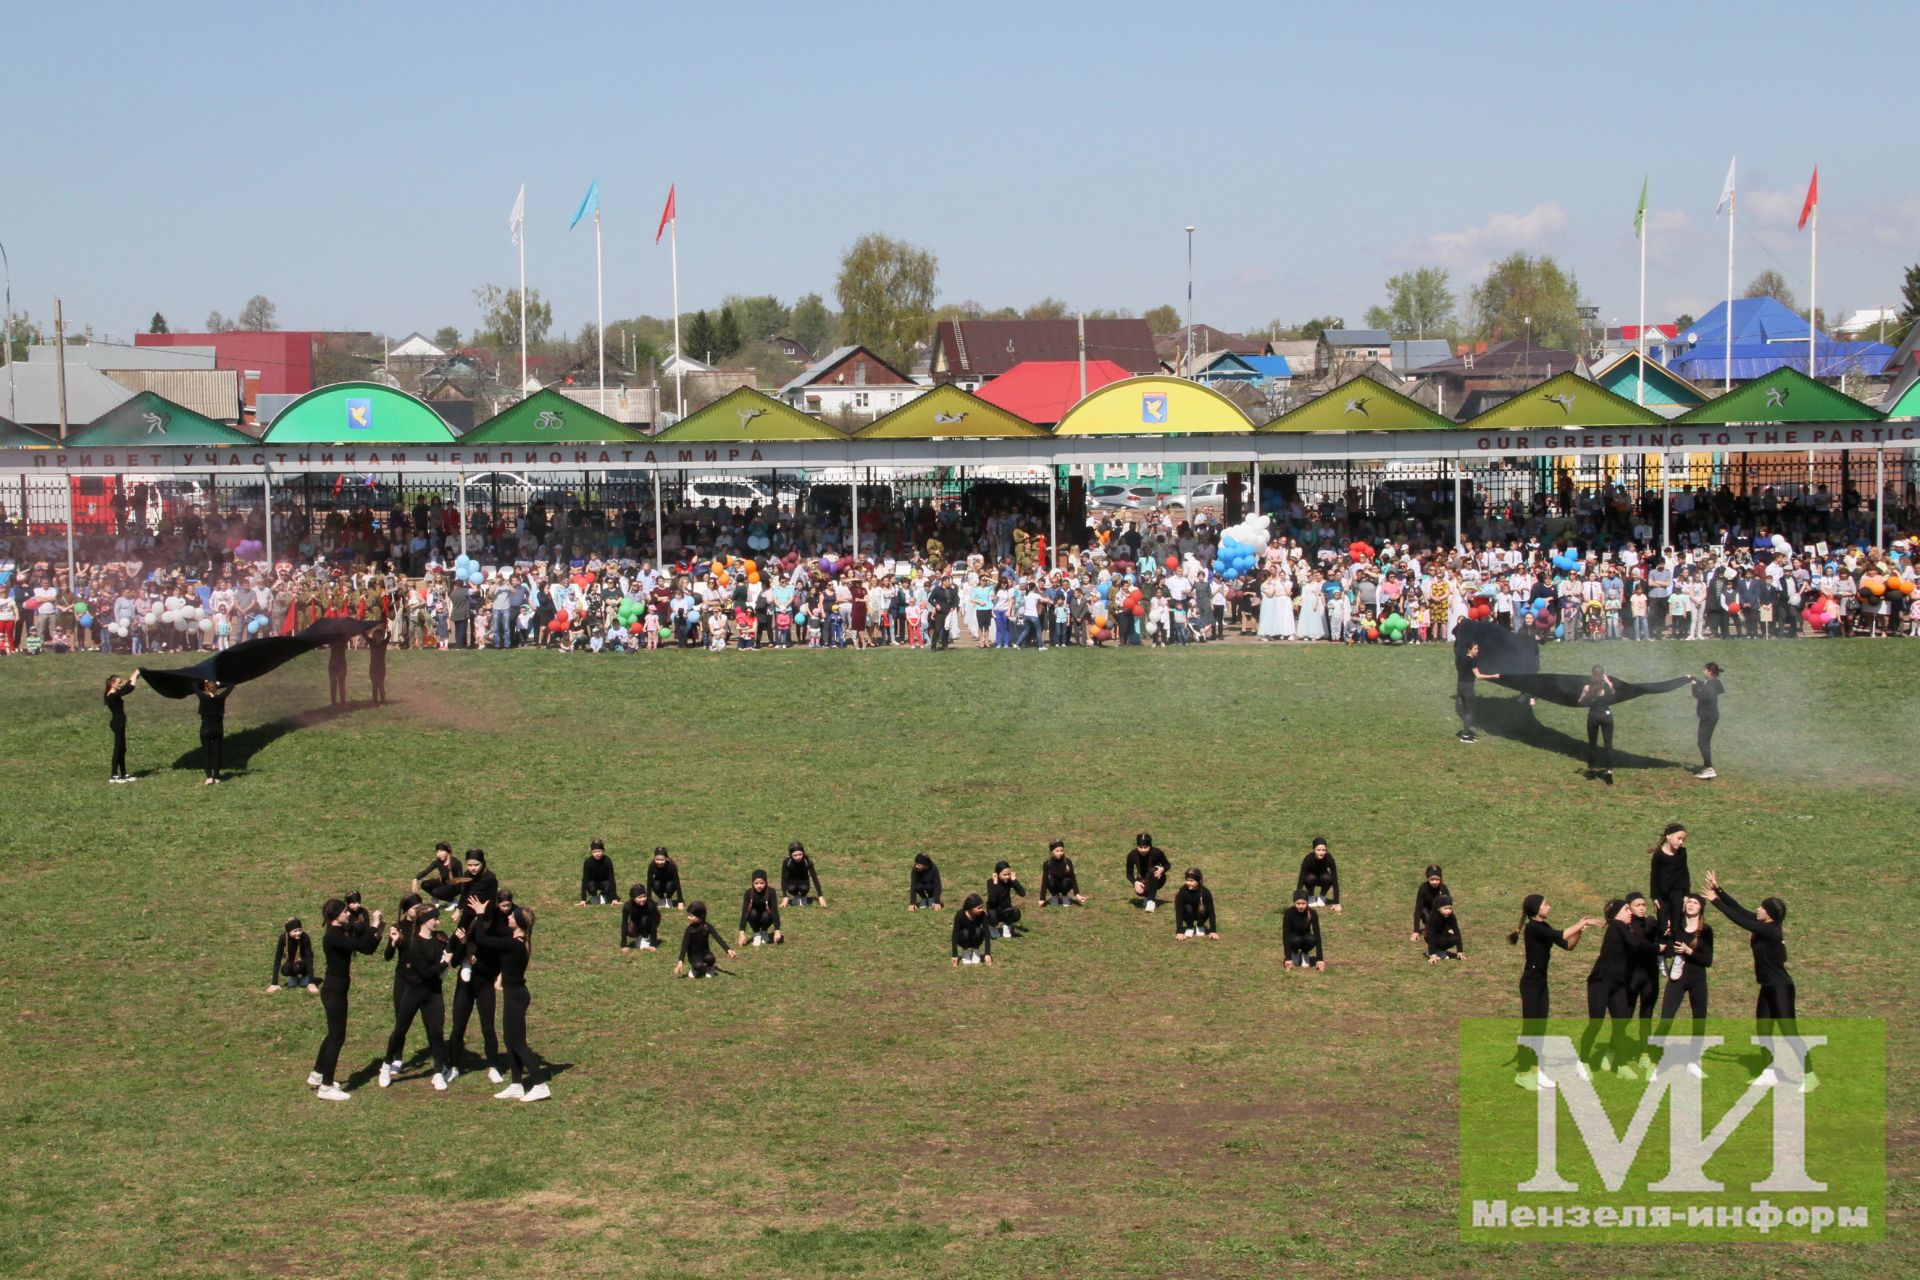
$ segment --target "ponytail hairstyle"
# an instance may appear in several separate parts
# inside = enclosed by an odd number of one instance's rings
[[[534,910],[530,907],[521,906],[515,909],[512,915],[512,920],[525,934],[525,942],[530,960],[532,951],[532,938],[536,917]]]
[[[1197,867],[1190,867],[1185,872],[1183,878],[1192,880],[1197,885],[1204,886],[1204,881],[1203,874],[1201,869]]]
[[[1509,933],[1507,939],[1510,946],[1518,943],[1527,924],[1533,921],[1537,916],[1544,901],[1543,895],[1536,893],[1525,896],[1522,906],[1522,917],[1519,927]]]
[[[1679,822],[1669,822],[1663,829],[1660,837],[1649,850],[1649,857],[1656,857],[1660,855],[1668,837],[1687,830],[1686,824]]]
[[[961,905],[961,912],[969,913],[983,906],[983,900],[980,894],[974,893],[967,896]]]
[[[1603,911],[1603,917],[1610,925],[1616,916],[1626,903],[1626,898],[1615,897],[1608,900]]]

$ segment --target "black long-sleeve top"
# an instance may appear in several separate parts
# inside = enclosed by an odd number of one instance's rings
[[[448,938],[437,934],[427,938],[416,936],[407,939],[401,955],[398,981],[405,986],[426,991],[440,992],[442,975],[450,965]]]
[[[1556,946],[1563,950],[1571,950],[1574,943],[1559,930],[1543,920],[1529,920],[1522,931],[1525,956],[1524,975],[1535,975],[1544,978],[1547,973],[1553,950]]]
[[[1299,884],[1303,887],[1309,883],[1328,882],[1327,894],[1329,901],[1339,901],[1339,884],[1336,858],[1329,852],[1325,858],[1319,858],[1310,853],[1302,859],[1299,876]]]
[[[457,927],[466,927],[472,924],[474,915],[466,904],[467,897],[477,897],[487,906],[486,915],[492,915],[492,905],[498,895],[498,881],[494,873],[483,865],[480,873],[462,884],[456,898],[458,904]]]
[[[909,900],[910,904],[923,896],[934,902],[942,902],[942,883],[940,873],[935,863],[929,858],[924,871],[916,865],[910,869]]]
[[[524,988],[526,984],[525,976],[530,960],[530,944],[524,939],[516,940],[509,934],[504,936],[484,935],[478,938],[477,942],[482,951],[492,956],[499,968],[502,986],[508,988]]]
[[[1777,921],[1762,922],[1722,889],[1713,900],[1715,906],[1729,919],[1752,935],[1750,940],[1756,981],[1763,986],[1792,985],[1792,979],[1786,967],[1788,958],[1782,923]]]
[[[279,985],[282,977],[301,972],[311,975],[313,964],[312,948],[310,936],[303,932],[298,938],[290,940],[286,932],[282,931],[277,940],[269,985]]]
[[[1428,915],[1424,925],[1424,936],[1427,949],[1431,953],[1443,953],[1450,950],[1464,951],[1464,941],[1457,912],[1451,916],[1435,910]]]
[[[1695,683],[1692,687],[1692,694],[1696,701],[1696,710],[1698,718],[1704,720],[1717,719],[1719,715],[1719,699],[1725,692],[1723,684],[1717,676]]]
[[[823,897],[823,890],[814,864],[809,855],[798,858],[788,857],[781,864],[781,884],[783,893],[789,896],[807,896],[811,885],[811,896]]]
[[[1290,956],[1295,952],[1306,951],[1314,962],[1323,958],[1318,912],[1310,906],[1303,911],[1290,907],[1283,914],[1283,943],[1285,952]]]
[[[1642,961],[1643,955],[1654,948],[1654,943],[1639,928],[1616,919],[1608,919],[1599,954],[1589,974],[1588,981],[1623,986],[1628,983],[1631,972]]]
[[[592,886],[603,886],[610,891],[615,882],[614,864],[611,857],[603,854],[597,858],[590,854],[583,862],[579,897],[584,900],[589,897]]]
[[[680,901],[682,897],[677,864],[669,857],[663,862],[649,861],[647,869],[647,883],[650,894],[656,901],[672,903]]]
[[[636,904],[630,899],[623,905],[620,927],[620,941],[623,948],[630,947],[643,939],[657,946],[661,911],[650,896],[644,904]]]
[[[228,687],[215,694],[210,695],[202,691],[195,692],[202,733],[223,731],[225,700],[232,687]]]
[[[1012,897],[1016,894],[1022,898],[1026,896],[1024,886],[1016,879],[1005,879],[995,876],[989,880],[985,896],[985,905],[989,911],[1004,911],[1012,906]]]
[[[1429,919],[1434,913],[1434,900],[1442,894],[1450,896],[1450,892],[1444,882],[1437,887],[1429,884],[1423,879],[1417,891],[1413,909],[1412,924],[1413,932],[1423,931]]]
[[[326,970],[322,986],[331,991],[344,991],[350,986],[352,961],[355,954],[371,954],[378,946],[378,936],[365,926],[350,925],[344,928],[329,924],[322,937],[322,951],[326,961]]]
[[[991,930],[984,913],[977,916],[963,910],[955,913],[952,926],[951,943],[951,956],[957,959],[965,950],[978,950],[984,955],[991,955]]]
[[[704,921],[691,921],[685,930],[679,952],[680,961],[699,967],[706,967],[716,963],[711,946],[718,936],[712,925]]]
[[[1061,894],[1079,894],[1079,886],[1071,857],[1054,857],[1050,855],[1042,862],[1041,895],[1045,897]]]
[[[1157,878],[1162,882],[1171,864],[1166,854],[1154,845],[1143,854],[1137,848],[1129,851],[1126,862],[1126,874],[1129,881],[1146,883],[1151,886],[1157,880],[1153,873],[1157,870],[1161,875]]]
[[[1175,930],[1176,934],[1189,925],[1196,925],[1209,934],[1217,932],[1214,903],[1210,889],[1203,885],[1191,888],[1183,884],[1176,894],[1174,901]]]
[[[110,727],[117,729],[124,729],[126,725],[125,699],[133,690],[135,686],[123,685],[117,689],[104,693],[104,703],[110,714]]]
[[[1657,902],[1666,904],[1676,895],[1689,892],[1691,885],[1687,853],[1684,847],[1670,855],[1657,846],[1650,858],[1650,896]]]
[[[748,930],[750,916],[757,915],[763,918],[770,918],[770,928],[781,929],[779,910],[780,895],[770,886],[757,890],[750,886],[743,894],[739,926],[740,931]]]
[[[1713,962],[1713,929],[1705,920],[1701,920],[1699,929],[1690,933],[1681,928],[1666,936],[1661,945],[1661,953],[1675,957],[1674,943],[1684,943],[1692,949],[1691,954],[1679,957],[1687,967],[1710,968]]]
[[[1629,957],[1629,966],[1631,971],[1657,983],[1660,969],[1660,939],[1664,929],[1655,916],[1650,913],[1628,921],[1628,928],[1649,945],[1643,950],[1637,950]]]

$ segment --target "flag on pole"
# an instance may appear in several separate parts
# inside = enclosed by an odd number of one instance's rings
[[[1643,187],[1641,192],[1634,222],[1635,233],[1637,238],[1642,237],[1647,204],[1648,188],[1648,180],[1643,177]]]
[[[1811,216],[1816,212],[1818,201],[1818,170],[1816,165],[1813,171],[1812,177],[1799,219],[1797,229],[1805,229]]]
[[[656,245],[658,244],[668,225],[676,219],[676,210],[675,197],[677,184],[670,184],[669,194],[667,198],[656,234]]]
[[[1717,217],[1732,211],[1735,197],[1735,164],[1731,162],[1715,212]]]
[[[523,182],[520,188],[509,218],[509,227],[512,244],[519,245],[522,241],[524,232],[525,214],[524,207],[525,187]]]
[[[591,182],[589,187],[569,225],[570,230],[577,226],[582,219],[589,213],[597,213],[600,206],[598,184],[596,179]]]

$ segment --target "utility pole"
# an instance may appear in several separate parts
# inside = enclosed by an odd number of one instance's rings
[[[66,389],[64,354],[64,330],[61,300],[57,296],[54,300],[56,336],[56,356],[58,388],[59,438],[62,443],[66,441],[68,430],[68,411]]]

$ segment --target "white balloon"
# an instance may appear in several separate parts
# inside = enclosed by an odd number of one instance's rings
[[[203,635],[212,635],[215,629],[215,625],[212,619],[199,619],[198,625],[199,629]]]
[[[171,608],[158,613],[158,619],[162,624],[172,625],[179,621],[180,616],[177,610]]]
[[[176,619],[174,623],[176,631],[184,632],[188,629],[189,623],[183,618],[179,618],[176,614]]]
[[[145,619],[146,624],[150,627],[158,625],[163,621],[160,610],[149,611]]]

